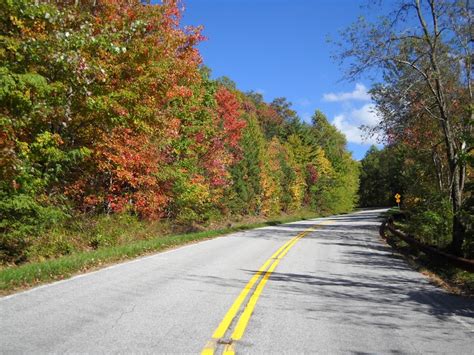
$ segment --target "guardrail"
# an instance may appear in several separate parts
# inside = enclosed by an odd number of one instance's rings
[[[431,256],[437,260],[443,262],[448,263],[459,268],[470,272],[474,272],[474,260],[458,257],[441,251],[433,247],[425,245],[406,233],[400,231],[395,228],[391,219],[389,219],[382,223],[380,230],[380,235],[385,238],[386,236],[385,231],[388,230],[394,235],[398,237],[410,245],[425,253],[426,254]]]

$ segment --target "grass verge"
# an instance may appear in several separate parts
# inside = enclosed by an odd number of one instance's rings
[[[450,265],[444,264],[437,262],[425,254],[412,247],[387,231],[385,241],[406,259],[413,268],[429,277],[431,281],[451,293],[470,297],[474,297],[474,274]],[[406,224],[402,221],[397,221],[396,216],[401,214],[397,207],[386,212],[385,216],[388,217],[390,216],[395,217],[395,225],[398,230],[406,231]]]
[[[5,295],[23,289],[49,282],[65,279],[77,274],[96,269],[118,262],[183,245],[224,235],[234,232],[285,223],[318,217],[309,213],[295,215],[287,216],[262,222],[236,225],[225,228],[184,234],[160,236],[152,239],[136,241],[123,245],[107,247],[92,251],[79,252],[53,259],[28,263],[17,266],[11,266],[0,270],[0,295]]]

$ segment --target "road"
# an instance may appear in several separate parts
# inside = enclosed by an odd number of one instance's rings
[[[384,244],[378,235],[380,210],[368,210],[350,214],[304,221],[241,232],[146,257],[0,299],[0,353],[130,353],[223,353],[394,353],[423,353],[472,354],[474,350],[474,301],[450,295],[429,283],[426,277],[413,270]]]

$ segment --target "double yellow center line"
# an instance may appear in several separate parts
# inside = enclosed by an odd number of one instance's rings
[[[257,302],[269,278],[281,260],[296,243],[310,232],[314,231],[317,226],[328,223],[330,221],[324,221],[300,233],[288,241],[281,247],[263,264],[246,285],[234,302],[213,334],[211,339],[206,345],[200,354],[205,355],[210,355],[214,354],[219,343],[225,345],[223,353],[229,355],[235,353],[235,341],[241,340]],[[230,339],[226,340],[224,337],[245,300],[253,288],[254,290],[249,299],[234,328]],[[254,285],[259,281],[255,289]]]

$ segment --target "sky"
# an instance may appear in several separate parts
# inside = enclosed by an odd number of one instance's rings
[[[362,79],[355,82],[343,81],[344,70],[330,57],[334,52],[334,46],[326,41],[328,37],[337,38],[339,33],[352,23],[361,15],[375,16],[363,7],[366,1],[346,0],[182,0],[184,7],[183,25],[204,25],[203,34],[207,39],[199,45],[204,64],[211,69],[213,78],[227,76],[235,82],[240,90],[247,91],[253,90],[262,94],[268,103],[276,97],[286,97],[303,120],[310,122],[312,114],[319,108],[335,126],[346,135],[349,149],[355,159],[361,160],[370,145],[376,143],[375,138],[366,137],[358,128],[362,125],[375,125],[378,119],[368,92],[371,83]]]

